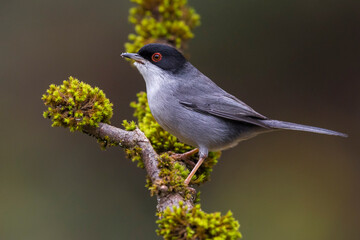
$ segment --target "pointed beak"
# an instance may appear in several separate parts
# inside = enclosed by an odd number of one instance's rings
[[[121,56],[127,58],[134,60],[139,63],[144,64],[145,59],[138,54],[136,53],[122,53]]]

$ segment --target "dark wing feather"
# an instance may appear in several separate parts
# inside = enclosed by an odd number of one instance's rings
[[[268,128],[261,120],[267,119],[266,117],[258,113],[251,108],[247,105],[233,96],[229,94],[223,92],[222,94],[216,94],[209,96],[200,96],[192,98],[184,99],[179,101],[181,105],[185,107],[194,111],[210,114],[218,117],[252,124],[263,127]]]

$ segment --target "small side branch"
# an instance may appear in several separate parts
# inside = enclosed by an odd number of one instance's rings
[[[160,170],[158,167],[158,161],[159,155],[155,151],[152,146],[150,142],[146,137],[144,133],[140,129],[136,129],[133,131],[128,131],[103,123],[99,123],[99,127],[87,126],[83,128],[83,131],[97,138],[102,139],[109,139],[111,142],[116,143],[125,148],[133,148],[137,146],[141,149],[141,156],[143,160],[146,171],[152,182],[156,184],[161,182],[160,174]],[[168,192],[167,189],[169,189],[165,186],[159,186],[160,192],[157,197],[158,203],[157,207],[158,211],[164,211],[167,207],[171,207],[174,205],[178,206],[180,201],[184,203],[190,209],[194,206],[193,199],[185,200],[180,193]]]

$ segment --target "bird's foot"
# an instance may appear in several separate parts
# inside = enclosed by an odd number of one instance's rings
[[[184,162],[192,167],[194,167],[196,164],[192,161],[190,159],[193,155],[197,153],[199,150],[200,149],[196,148],[194,149],[182,154],[172,154],[170,155],[173,159],[179,161],[177,160],[181,160],[184,161]]]

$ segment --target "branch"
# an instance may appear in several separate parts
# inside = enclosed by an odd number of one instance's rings
[[[146,93],[138,93],[138,103],[134,102],[130,105],[136,110],[134,114],[138,119],[138,129],[135,122],[122,122],[126,130],[117,128],[108,124],[113,113],[112,104],[98,87],[93,88],[89,85],[71,77],[59,86],[52,84],[41,98],[48,107],[43,116],[52,120],[52,126],[62,126],[68,128],[72,131],[79,131],[91,135],[100,140],[101,145],[108,146],[122,146],[133,161],[138,161],[138,166],[145,168],[149,177],[147,185],[152,195],[156,195],[158,202],[157,206],[159,219],[157,222],[159,227],[157,233],[167,239],[235,239],[241,237],[238,223],[232,216],[230,212],[223,216],[218,213],[207,213],[202,211],[199,204],[195,204],[195,190],[184,184],[184,180],[189,172],[187,164],[172,158],[169,152],[182,153],[189,151],[192,147],[180,142],[174,136],[162,129],[152,116],[148,106]],[[191,180],[190,184],[199,184],[208,180],[212,167],[216,164],[219,153],[210,152],[207,159]]]
[[[88,126],[84,126],[83,131],[97,138],[102,139],[106,139],[121,146],[125,148],[130,148],[139,147],[141,150],[141,156],[143,160],[147,173],[153,183],[157,184],[161,184],[161,179],[159,175],[160,171],[158,164],[159,155],[155,151],[152,146],[150,142],[146,137],[144,133],[138,128],[133,131],[128,131],[103,123],[99,123],[99,127]],[[158,205],[157,206],[158,211],[162,212],[168,207],[179,206],[179,202],[183,202],[185,206],[187,206],[190,210],[194,205],[193,198],[188,200],[183,197],[180,193],[169,192],[167,185],[159,185],[159,192],[157,196]],[[194,193],[195,189],[189,188],[190,191]]]

